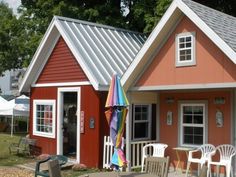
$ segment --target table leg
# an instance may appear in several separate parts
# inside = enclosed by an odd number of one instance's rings
[[[176,149],[177,162],[175,170],[177,172],[180,162],[180,156],[177,150]],[[181,169],[181,173],[182,173],[182,169],[180,168]]]

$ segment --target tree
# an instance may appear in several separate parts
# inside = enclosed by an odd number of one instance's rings
[[[20,25],[17,20],[12,11],[8,6],[8,5],[2,2],[0,2],[0,51],[0,74],[1,74],[6,70],[17,68],[21,66],[23,59],[24,51],[22,51],[22,42],[19,37],[23,35]]]
[[[2,19],[0,22],[0,75],[3,70],[24,66],[28,66],[38,46],[41,39],[54,15],[68,17],[99,23],[146,33],[150,33],[159,21],[172,1],[173,0],[78,0],[21,0],[22,4],[18,10],[21,15],[18,20],[13,14],[11,10],[5,4],[1,3],[1,14]],[[226,13],[236,16],[236,0],[217,0],[213,1],[203,0],[195,0],[195,1],[219,10]]]

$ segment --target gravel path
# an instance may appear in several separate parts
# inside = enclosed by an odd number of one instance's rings
[[[16,167],[0,167],[0,177],[34,177],[34,173],[33,172],[26,169],[24,169]]]

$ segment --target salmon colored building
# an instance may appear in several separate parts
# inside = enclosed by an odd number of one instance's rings
[[[126,126],[126,155],[129,162],[129,168],[139,167],[141,163],[141,150],[144,145],[151,142],[159,142],[168,144],[165,154],[170,156],[172,168],[176,166],[177,160],[175,147],[198,147],[203,144],[209,143],[214,145],[227,144],[235,145],[236,87],[236,18],[207,7],[189,0],[174,0],[160,21],[147,39],[141,34],[114,28],[76,21],[59,17],[55,17],[36,53],[29,67],[20,89],[24,92],[30,90],[31,100],[30,118],[31,122],[31,137],[38,139],[37,145],[42,148],[42,153],[59,154],[70,152],[70,148],[74,148],[76,160],[89,166],[101,166],[103,151],[103,136],[108,134],[108,128],[104,116],[104,104],[110,80],[113,73],[121,74],[121,81],[126,91],[130,103]],[[77,118],[75,122],[67,118],[70,112]],[[77,131],[77,137],[69,136],[71,130]],[[67,129],[70,122],[78,127],[71,129]],[[185,154],[182,154],[182,162],[186,161]],[[44,125],[46,121],[50,122],[49,126]],[[45,132],[47,128],[50,133]]]

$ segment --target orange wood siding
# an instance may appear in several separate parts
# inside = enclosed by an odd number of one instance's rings
[[[62,37],[60,37],[55,47],[48,60],[39,77],[36,83],[48,83],[67,82],[71,82],[88,81],[88,79],[84,72],[80,66],[70,50]]]
[[[231,115],[232,110],[231,101],[232,96],[230,90],[226,90],[224,91],[213,91],[209,92],[205,91],[195,92],[181,92],[176,93],[170,92],[164,92],[160,93],[160,142],[168,144],[168,149],[167,147],[166,155],[170,155],[172,163],[176,165],[177,159],[175,152],[172,148],[178,146],[179,134],[179,127],[180,121],[178,109],[178,105],[179,101],[183,101],[191,100],[189,101],[198,100],[208,101],[206,132],[207,130],[207,136],[208,140],[207,143],[210,143],[216,146],[222,144],[231,144],[232,118],[232,113]],[[218,109],[223,113],[224,120],[223,127],[216,127],[216,121],[215,116]],[[173,116],[172,125],[167,125],[166,120],[167,112],[172,110]],[[225,98],[225,104],[215,104],[214,101],[215,97],[221,97]],[[186,155],[181,152],[182,158],[181,162],[187,162]],[[174,99],[174,103],[166,103],[166,99],[170,97]]]
[[[46,154],[56,154],[56,138],[48,138],[44,137],[36,136],[33,135],[33,100],[38,99],[50,99],[57,100],[57,88],[55,87],[50,87],[48,88],[31,88],[30,107],[30,111],[29,128],[30,136],[33,138],[37,139],[37,143],[36,145],[41,148],[41,153]]]
[[[219,83],[236,82],[236,67],[226,55],[221,52],[219,48],[195,25],[186,17],[184,17],[177,26],[172,34],[144,73],[136,84],[136,86],[160,86],[165,85],[188,84],[198,84]],[[180,67],[175,67],[175,35],[184,32],[196,32],[196,66]]]

